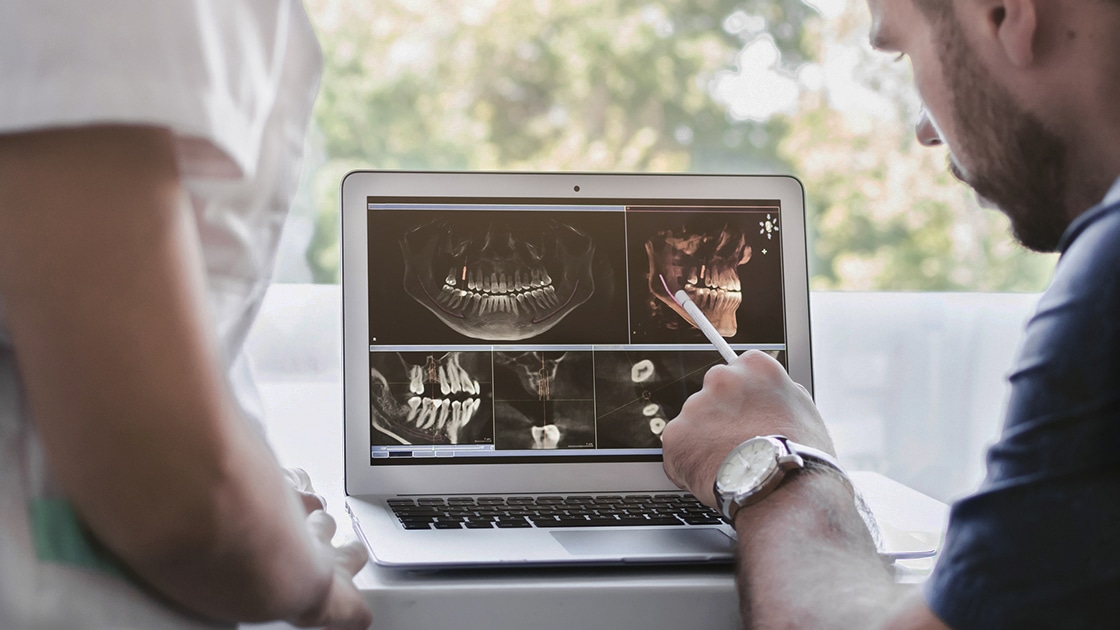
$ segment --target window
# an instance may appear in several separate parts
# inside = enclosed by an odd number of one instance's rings
[[[866,0],[684,0],[588,2],[584,0],[402,0],[380,2],[305,0],[325,50],[326,69],[317,106],[300,206],[291,223],[278,278],[291,281],[338,282],[337,186],[342,174],[353,168],[739,172],[794,173],[805,183],[810,223],[812,287],[817,290],[932,291],[1039,291],[1045,286],[1055,259],[1025,252],[1011,241],[1002,214],[977,207],[971,192],[947,174],[945,151],[921,148],[913,139],[912,126],[918,107],[906,63],[869,49]]]
[[[919,147],[911,129],[919,107],[906,63],[869,49],[866,0],[458,0],[304,0],[324,47],[325,67],[299,200],[286,230],[276,277],[280,282],[338,283],[338,185],[346,171],[361,168],[468,170],[684,171],[727,173],[793,173],[803,181],[807,196],[819,401],[849,466],[876,469],[944,500],[968,490],[982,475],[982,451],[998,429],[1004,390],[1000,384],[1034,296],[994,295],[990,292],[1038,292],[1046,286],[1056,258],[1028,253],[1013,242],[1002,214],[978,207],[972,193],[948,174],[946,151]]]

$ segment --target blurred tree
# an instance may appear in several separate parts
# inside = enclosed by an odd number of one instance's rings
[[[312,190],[318,214],[307,258],[316,282],[338,281],[338,182],[349,169],[656,171],[796,173],[806,185],[813,256],[811,268],[817,288],[900,289],[1039,289],[1046,263],[1020,270],[1020,256],[1006,240],[990,239],[1002,229],[992,215],[970,210],[967,193],[907,139],[902,81],[895,81],[895,95],[871,73],[852,79],[891,103],[874,122],[837,107],[828,64],[817,63],[825,55],[852,48],[860,17],[854,8],[827,22],[801,0],[546,0],[305,0],[319,32],[327,65],[314,117],[326,158],[314,174]]]
[[[320,168],[318,229],[307,257],[317,281],[337,281],[337,181],[350,168],[515,170],[788,172],[777,154],[777,143],[785,133],[782,121],[734,121],[708,91],[716,73],[731,66],[744,43],[765,32],[768,24],[787,25],[770,36],[791,68],[809,56],[799,26],[814,13],[799,0],[667,0],[659,3],[637,0],[385,0],[374,3],[337,0],[307,0],[323,44],[326,68],[315,117],[326,144],[327,164]],[[738,16],[741,24],[724,25],[730,16]]]

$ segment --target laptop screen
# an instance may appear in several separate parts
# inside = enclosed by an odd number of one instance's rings
[[[683,289],[736,352],[757,348],[787,362],[787,328],[783,273],[781,203],[774,199],[681,201],[581,200],[577,203],[521,199],[482,203],[435,199],[368,197],[366,206],[370,399],[370,465],[604,461],[659,461],[661,431],[702,383],[706,370],[724,360],[671,296]]]

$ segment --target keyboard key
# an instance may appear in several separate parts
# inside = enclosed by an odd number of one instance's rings
[[[434,525],[435,529],[461,529],[462,525],[460,521],[446,522],[437,521]]]
[[[418,530],[422,529],[429,530],[430,528],[429,523],[405,523],[401,526],[407,530]]]

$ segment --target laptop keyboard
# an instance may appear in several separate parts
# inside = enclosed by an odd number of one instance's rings
[[[388,499],[388,503],[405,530],[456,529],[609,527],[614,526],[666,526],[709,525],[723,522],[721,515],[715,510],[704,505],[689,494],[644,494],[640,495],[577,495],[497,496],[493,495],[440,497],[430,496]]]

